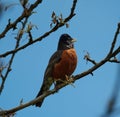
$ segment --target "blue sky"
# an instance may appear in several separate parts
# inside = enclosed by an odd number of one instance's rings
[[[110,47],[117,27],[117,23],[120,22],[120,0],[90,0],[92,1],[84,0],[78,0],[77,6],[75,11],[76,15],[69,23],[70,26],[67,30],[64,26],[43,40],[29,47],[22,51],[17,54],[13,64],[11,73],[10,73],[6,82],[5,87],[0,98],[0,106],[4,109],[9,109],[13,107],[18,106],[22,98],[24,103],[34,99],[39,90],[42,83],[44,72],[46,68],[49,59],[52,54],[56,51],[58,40],[61,34],[67,33],[78,40],[75,44],[75,48],[77,52],[78,58],[78,64],[76,69],[74,75],[81,73],[86,70],[93,66],[91,63],[87,63],[83,58],[87,50],[90,54],[91,58],[98,62],[105,57]],[[16,113],[16,117],[26,117],[41,116],[48,117],[52,116],[63,117],[69,116],[68,117],[78,116],[85,117],[100,117],[105,111],[106,105],[110,98],[114,87],[116,77],[117,69],[117,65],[113,63],[108,63],[93,72],[93,76],[89,75],[81,79],[74,84],[75,88],[68,86],[64,88],[57,93],[46,98],[42,107],[43,108],[38,108],[31,106]],[[54,10],[57,15],[62,13],[64,18],[69,14],[72,2],[72,0],[44,0],[44,2],[36,9],[37,13],[30,17],[29,22],[32,22],[32,24],[37,25],[38,29],[34,28],[32,32],[35,39],[50,29],[51,15]],[[22,8],[19,4],[5,12],[0,22],[0,33],[7,23],[7,22],[10,17],[12,22],[22,13]],[[16,35],[17,31],[15,32],[10,31],[6,37],[6,38],[1,41],[0,46],[0,53],[13,48],[15,43],[14,38]],[[23,39],[21,44],[24,44],[27,39],[27,35],[25,35]],[[20,1],[11,0],[10,4],[11,2],[18,3]],[[7,58],[3,61],[7,62],[9,60]],[[31,4],[34,0],[30,0]],[[117,46],[118,46],[120,41],[119,39]],[[7,3],[7,0],[3,1]],[[120,103],[118,100],[118,106]]]

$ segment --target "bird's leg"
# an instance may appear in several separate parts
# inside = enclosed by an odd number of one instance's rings
[[[57,90],[59,85],[60,84],[62,83],[69,84],[75,88],[75,85],[73,83],[73,78],[67,75],[65,75],[65,80],[63,80],[60,78],[56,80],[54,80],[54,86]]]
[[[67,75],[65,75],[66,84],[67,83],[71,85],[75,88],[75,85],[73,83],[73,78]]]
[[[64,81],[59,78],[60,79],[54,80],[54,87],[56,90],[56,92],[58,92],[59,86],[60,84],[64,82]]]

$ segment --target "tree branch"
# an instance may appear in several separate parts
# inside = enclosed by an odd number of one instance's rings
[[[38,0],[33,4],[31,5],[29,9],[25,8],[24,9],[24,10],[21,15],[21,16],[16,19],[12,24],[10,21],[9,19],[9,21],[2,33],[0,34],[0,38],[1,40],[4,36],[5,38],[5,36],[10,29],[16,29],[17,24],[25,18],[31,16],[31,13],[35,7],[36,8],[41,2],[42,4],[42,0]]]
[[[65,23],[69,21],[75,14],[74,11],[76,6],[77,0],[73,0],[73,3],[70,14],[69,15],[69,16],[64,19],[64,23],[58,23],[49,31],[45,33],[41,36],[39,38],[35,39],[32,41],[31,41],[20,47],[19,48],[8,51],[7,52],[0,55],[0,57],[5,57],[13,53],[15,53],[23,49],[24,49],[29,46],[35,43],[40,41],[49,35],[53,32],[54,32],[59,28],[65,25]]]
[[[112,53],[115,47],[115,46],[117,39],[118,35],[120,32],[120,23],[118,23],[117,29],[112,43],[111,46],[110,50],[108,54],[108,56]]]
[[[11,67],[13,63],[13,61],[15,57],[15,53],[12,53],[12,55],[10,59],[9,64],[7,68],[7,70],[4,76],[2,74],[2,82],[0,86],[0,94],[1,94],[4,87],[5,82],[8,76],[8,75],[12,69]],[[18,48],[23,35],[23,33],[19,33],[16,38],[16,42],[15,49],[17,49]],[[28,18],[27,16],[22,24],[22,29],[20,30],[24,30],[25,27],[28,19]]]

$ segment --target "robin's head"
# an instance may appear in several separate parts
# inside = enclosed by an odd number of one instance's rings
[[[62,34],[59,40],[58,47],[57,51],[58,50],[63,50],[67,49],[74,48],[74,43],[76,40],[72,38],[72,37],[67,34]]]

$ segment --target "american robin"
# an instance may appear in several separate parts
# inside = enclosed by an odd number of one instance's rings
[[[66,80],[66,76],[68,76],[69,77],[74,71],[76,67],[77,63],[77,57],[76,52],[74,48],[74,45],[75,39],[71,38],[72,37],[67,34],[62,34],[59,40],[57,51],[52,55],[50,59],[44,75],[44,78],[43,83],[39,92],[37,96],[36,97],[36,98],[43,94],[44,92],[48,91],[53,83],[56,82],[57,85],[57,81],[64,81]],[[44,99],[43,98],[40,102],[36,103],[36,106],[41,107],[42,104]]]

